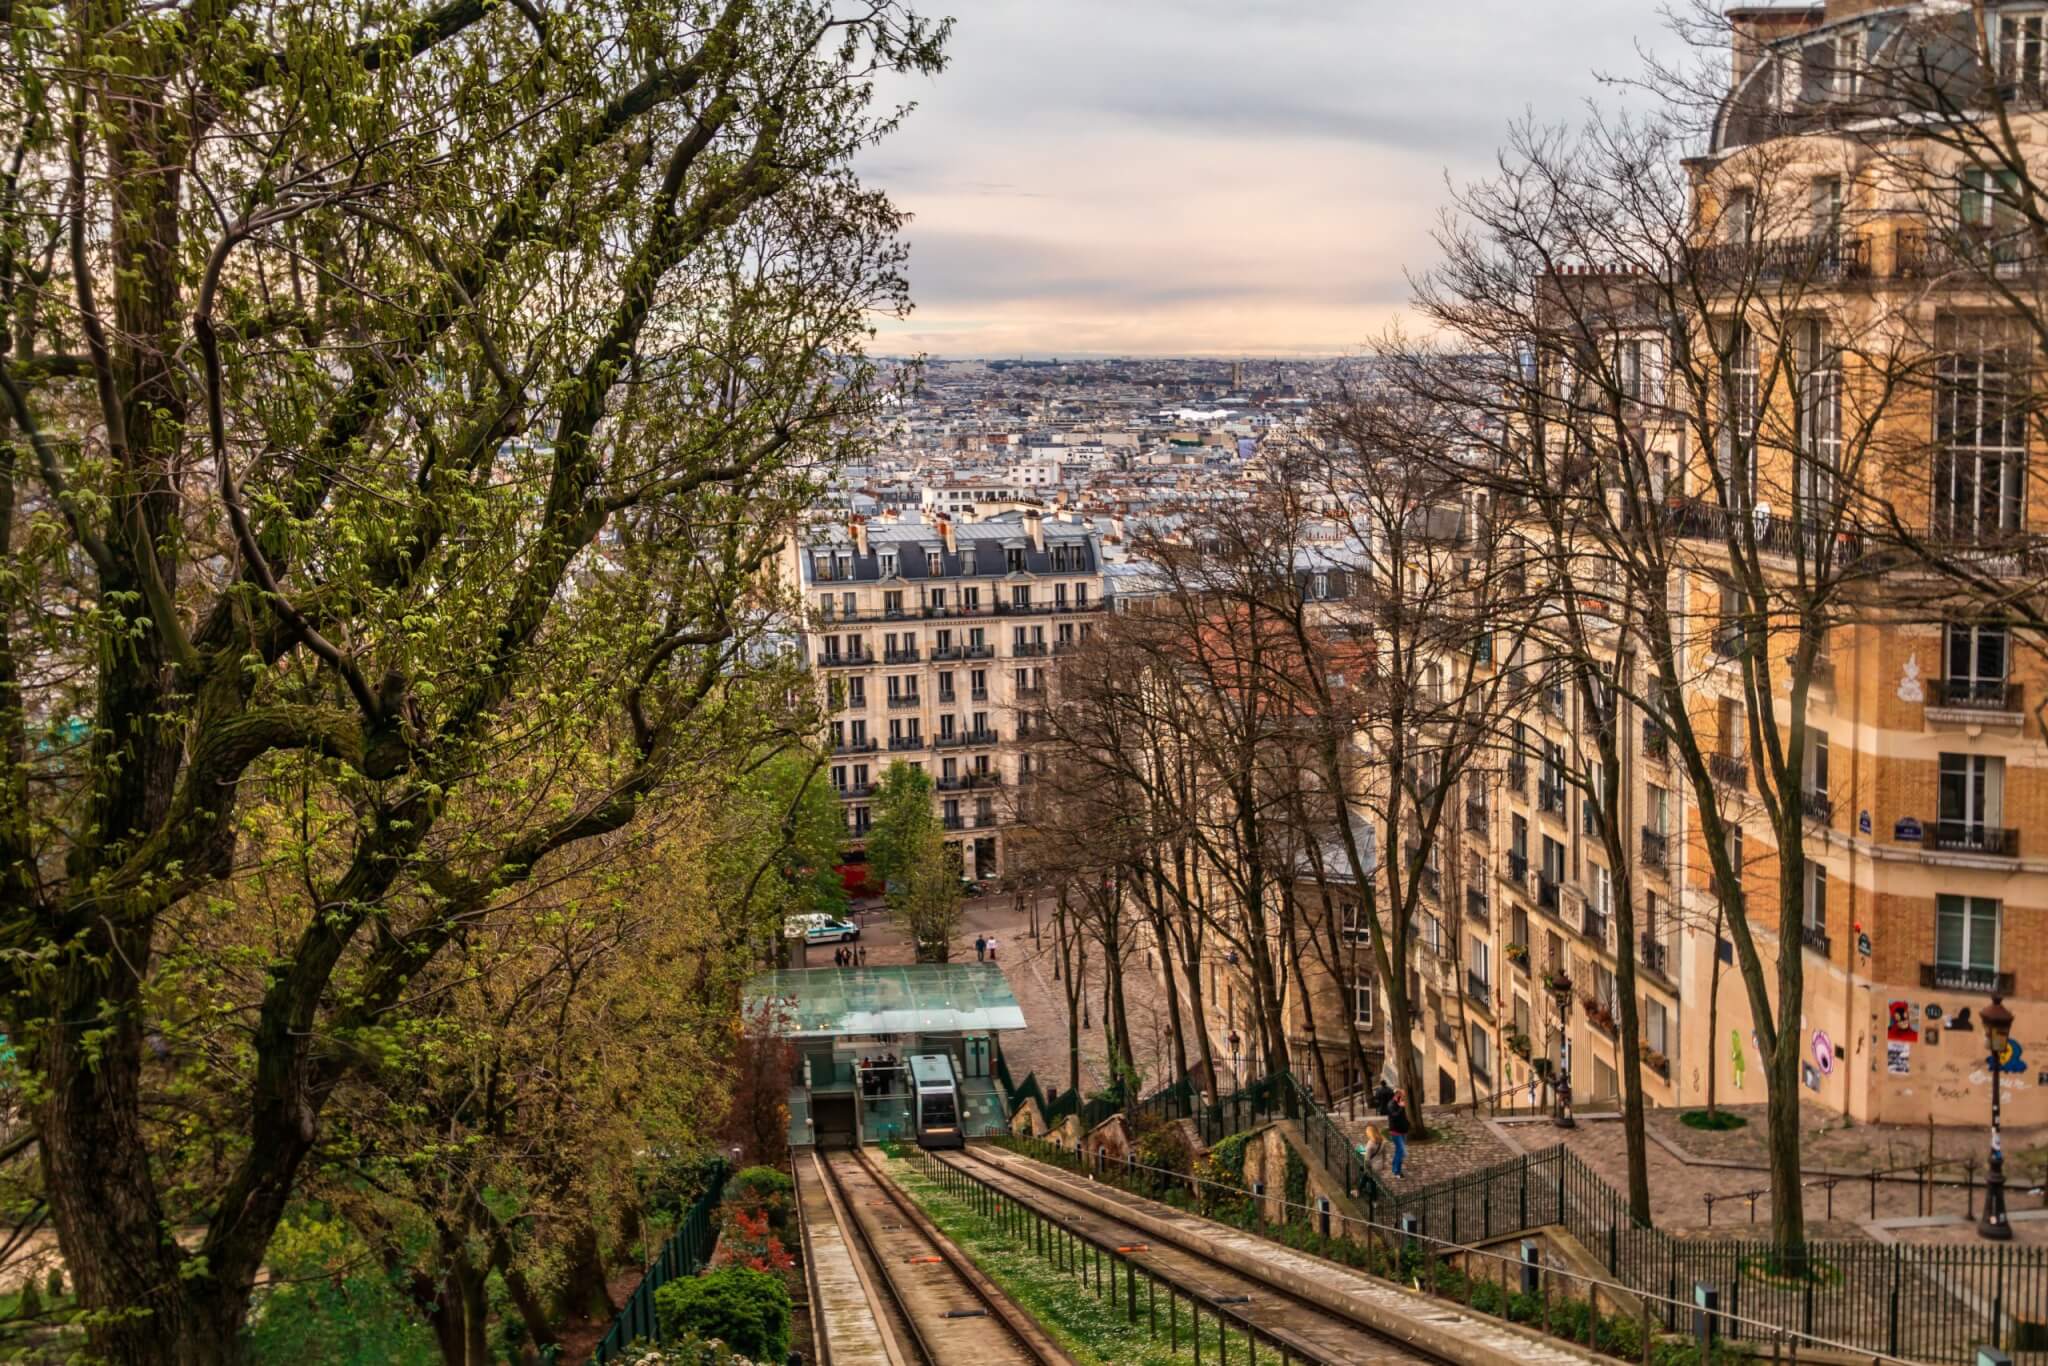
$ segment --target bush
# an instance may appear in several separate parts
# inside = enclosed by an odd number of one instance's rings
[[[66,1296],[66,1280],[62,1268],[53,1266],[48,1273],[45,1285],[46,1301],[53,1303],[63,1300]]]
[[[343,1222],[311,1213],[285,1219],[273,1236],[265,1261],[278,1285],[257,1295],[245,1334],[247,1359],[254,1363],[292,1363],[297,1366],[434,1366],[441,1360],[433,1334],[361,1239]]]
[[[1706,1131],[1730,1131],[1745,1127],[1747,1123],[1746,1117],[1725,1111],[1710,1112],[1702,1110],[1694,1110],[1681,1113],[1680,1121],[1689,1127]]]
[[[698,1277],[673,1280],[655,1292],[656,1311],[664,1334],[680,1337],[689,1334],[717,1340],[739,1353],[761,1362],[783,1362],[789,1351],[792,1303],[781,1276],[737,1265],[726,1265]]]
[[[775,1196],[788,1196],[794,1192],[794,1182],[788,1174],[774,1167],[756,1165],[742,1169],[730,1179],[727,1198],[735,1198],[744,1203],[765,1203]]]
[[[18,1295],[15,1317],[24,1320],[39,1318],[43,1311],[41,1296],[36,1281],[31,1278],[24,1283]]]

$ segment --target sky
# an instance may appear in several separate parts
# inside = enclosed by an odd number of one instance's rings
[[[883,325],[878,351],[953,357],[1131,355],[1305,356],[1355,353],[1402,316],[1410,291],[1407,272],[1431,265],[1431,234],[1456,182],[1486,174],[1511,122],[1530,114],[1548,122],[1583,119],[1588,99],[1615,100],[1599,76],[1640,71],[1639,46],[1673,47],[1658,0],[954,0],[956,27],[945,72],[885,88],[918,104],[901,130],[862,159],[863,175],[909,212],[911,318]]]

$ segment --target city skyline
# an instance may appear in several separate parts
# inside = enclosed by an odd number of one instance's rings
[[[1455,183],[1486,173],[1516,118],[1575,119],[1587,100],[1616,98],[1599,77],[1639,69],[1639,43],[1672,43],[1661,10],[1640,0],[1593,0],[1564,9],[1487,0],[1453,9],[1406,8],[1396,13],[1311,0],[1280,4],[1149,0],[1104,11],[1063,0],[1032,6],[997,0],[960,13],[945,74],[885,86],[885,96],[918,103],[898,133],[863,161],[864,176],[910,213],[908,275],[916,309],[906,321],[881,323],[878,350],[959,358],[1144,356],[1317,357],[1355,353],[1406,312],[1409,270],[1425,269],[1436,254],[1428,236]],[[1440,69],[1415,60],[1372,71],[1373,54],[1441,52]]]

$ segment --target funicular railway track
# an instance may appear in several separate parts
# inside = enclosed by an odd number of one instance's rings
[[[1081,1255],[1109,1255],[1110,1276],[1124,1275],[1127,1310],[1136,1318],[1156,1319],[1161,1333],[1185,1334],[1194,1314],[1204,1325],[1220,1320],[1252,1343],[1252,1359],[1302,1363],[1436,1362],[1444,1358],[1297,1294],[1248,1263],[1229,1263],[1161,1232],[1128,1223],[1062,1192],[1059,1174],[1007,1154],[973,1147],[963,1152],[929,1153],[932,1160],[1028,1210],[1086,1250]],[[1156,1284],[1142,1284],[1137,1276],[1150,1277]]]
[[[922,1366],[1073,1366],[1072,1359],[964,1256],[860,1149],[819,1152],[813,1158],[858,1248],[858,1256],[879,1295],[885,1334],[895,1337],[896,1354]]]

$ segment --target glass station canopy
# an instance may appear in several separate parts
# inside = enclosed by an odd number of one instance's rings
[[[1025,1028],[1023,1013],[999,966],[979,962],[770,971],[751,978],[744,989],[747,1014],[764,1013],[779,1023],[777,1033],[797,1039],[869,1034],[982,1033]]]

